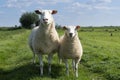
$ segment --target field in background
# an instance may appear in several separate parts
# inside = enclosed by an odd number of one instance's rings
[[[65,68],[64,64],[58,64],[58,59],[56,54],[53,58],[52,71],[51,76],[49,76],[47,75],[48,71],[47,72],[48,63],[47,65],[46,55],[44,58],[44,76],[42,77],[39,76],[39,67],[38,60],[37,58],[37,62],[35,65],[31,64],[32,57],[32,53],[29,48],[27,42],[28,44],[28,35],[29,35],[31,30],[21,29],[16,29],[0,28],[0,80],[42,80],[51,80],[49,79],[58,80],[74,80],[76,79],[74,76],[72,69],[71,63],[69,63],[70,65],[70,75],[68,78],[65,73]],[[83,46],[84,52],[81,62],[81,64],[79,64],[79,76],[78,80],[120,80],[120,27],[101,27],[97,28],[93,27],[89,27],[85,28],[81,28],[79,32],[79,37]],[[64,34],[63,33],[63,30],[59,29],[57,30],[59,34],[60,35]]]

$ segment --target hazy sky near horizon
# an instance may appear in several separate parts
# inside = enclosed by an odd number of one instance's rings
[[[23,13],[28,12],[34,12],[34,10],[39,9],[54,9],[58,10],[58,13],[54,15],[55,22],[58,24],[63,25],[73,25],[90,26],[112,26],[110,25],[116,26],[120,26],[120,0],[0,0],[0,26],[9,26],[20,25],[19,20],[19,19]]]

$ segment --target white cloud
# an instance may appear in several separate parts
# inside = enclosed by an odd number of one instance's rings
[[[11,8],[15,8],[28,7],[32,5],[33,4],[47,5],[50,4],[48,5],[52,4],[63,3],[68,3],[72,1],[73,0],[7,0],[5,6],[6,7]]]
[[[70,3],[73,5],[70,5],[65,9],[69,10],[70,9],[69,13],[70,12],[77,14],[75,15],[79,15],[83,14],[84,15],[90,13],[94,13],[94,11],[96,15],[98,13],[96,12],[105,13],[103,12],[108,13],[114,12],[112,11],[114,10],[120,10],[120,8],[116,6],[111,4],[112,2],[112,0],[89,0],[82,2],[81,1]]]
[[[76,2],[72,4],[72,8],[85,8],[91,10],[92,9],[92,5],[88,4],[80,3],[81,2]]]
[[[5,7],[11,8],[15,8],[28,7],[32,4],[30,0],[7,0],[6,5],[5,3]]]
[[[93,3],[97,3],[95,2],[100,3],[111,3],[113,1],[111,0],[92,0]]]
[[[47,4],[52,4],[63,3],[67,3],[73,1],[71,0],[35,0],[37,2],[41,4],[44,4],[42,3]],[[34,1],[34,0],[33,0],[33,1]]]
[[[112,3],[112,0],[93,0],[89,2],[90,4],[97,5],[106,5]]]
[[[69,6],[73,9],[78,10],[82,9],[91,10],[97,9],[98,10],[113,10],[118,8],[113,7],[107,4],[109,4],[113,1],[111,0],[90,0],[92,1],[87,1],[84,3],[79,2],[75,2],[71,5],[73,6]]]
[[[23,9],[19,10],[23,13],[27,12],[27,11]]]
[[[114,9],[114,8],[106,6],[94,6],[95,9],[102,10],[110,10]]]

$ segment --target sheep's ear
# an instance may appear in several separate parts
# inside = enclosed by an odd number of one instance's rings
[[[63,26],[63,29],[66,30],[67,30],[66,26]]]
[[[50,14],[56,14],[57,12],[57,10],[52,10],[52,13]]]
[[[80,28],[79,24],[78,26],[76,26],[75,30],[79,30]]]
[[[36,15],[37,14],[41,14],[42,13],[41,10],[35,10]]]

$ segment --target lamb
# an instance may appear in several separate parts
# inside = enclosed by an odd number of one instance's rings
[[[75,72],[75,76],[78,77],[78,65],[81,59],[83,52],[82,46],[78,36],[77,30],[81,27],[79,26],[69,26],[65,27],[67,26],[62,27],[66,30],[64,34],[60,39],[59,53],[58,54],[59,58],[63,60],[65,62],[66,68],[66,72],[68,76],[69,74],[69,67],[67,59],[68,61],[68,59],[72,59],[72,63],[73,69]]]
[[[56,14],[57,12],[57,10],[35,10],[36,13],[41,15],[40,22],[39,26],[35,27],[32,31],[29,38],[29,44],[31,51],[32,49],[33,55],[33,61],[35,64],[35,55],[36,53],[38,57],[40,62],[40,73],[42,77],[43,73],[43,62],[42,58],[43,60],[43,55],[48,55],[48,62],[49,66],[48,70],[50,74],[51,72],[51,63],[53,55],[57,50],[58,52],[59,41],[59,37],[57,32],[55,28],[55,24],[52,14]]]

